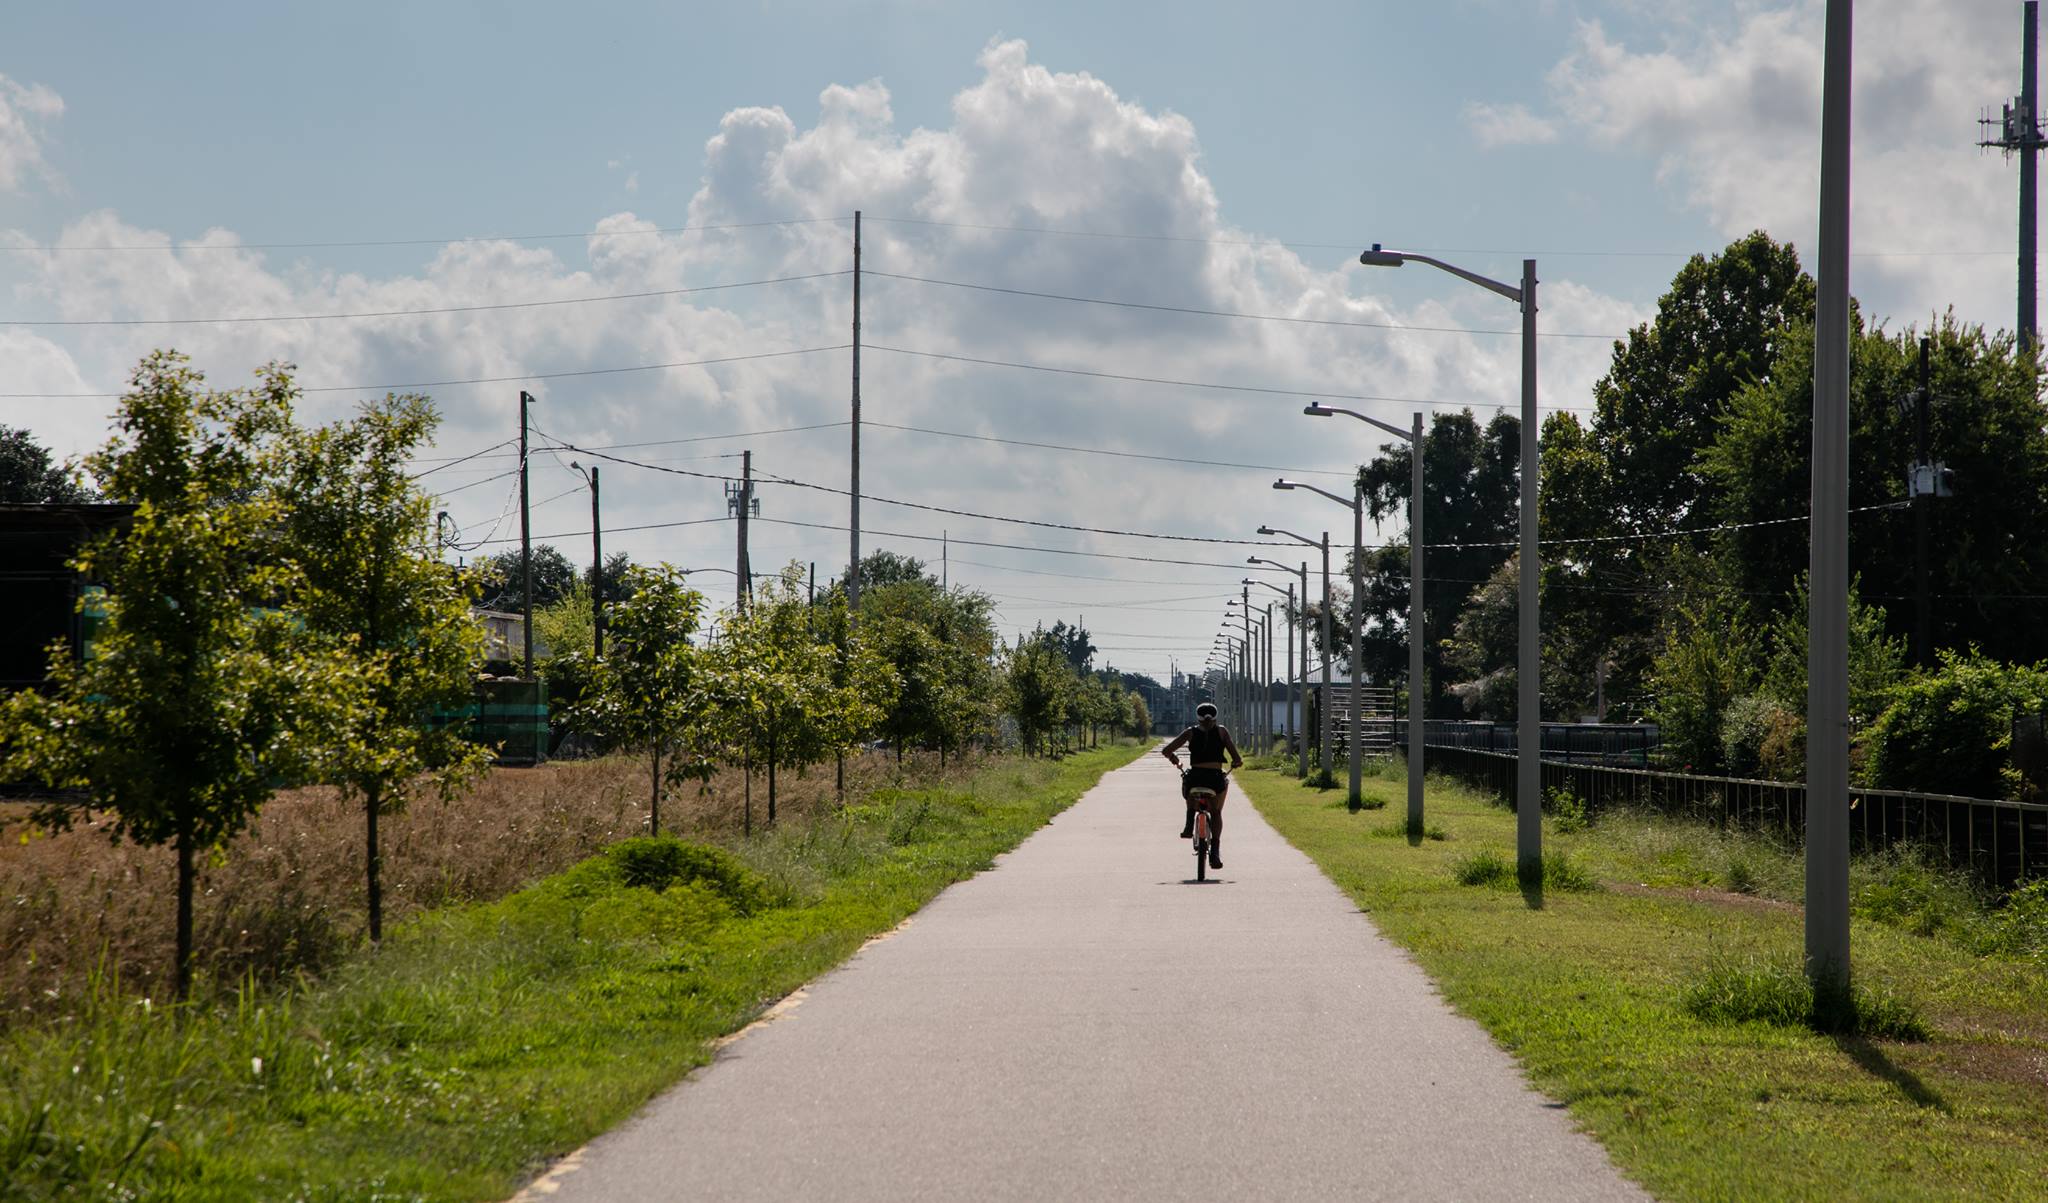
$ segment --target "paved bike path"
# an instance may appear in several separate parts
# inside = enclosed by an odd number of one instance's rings
[[[1532,1091],[1480,1027],[1451,1013],[1424,977],[1306,857],[1283,841],[1241,796],[1227,804],[1221,883],[1195,886],[1170,766],[1150,755],[1117,771],[983,875],[950,888],[894,935],[869,945],[620,1128],[592,1143],[521,1197],[567,1201],[687,1199],[1181,1199],[1225,1191],[1259,1198],[1456,1199],[1643,1199],[1556,1105]]]

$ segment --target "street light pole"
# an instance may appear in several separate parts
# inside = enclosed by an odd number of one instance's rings
[[[1318,764],[1321,771],[1327,773],[1331,727],[1329,714],[1331,629],[1328,531],[1322,533],[1320,540],[1312,540],[1294,532],[1263,525],[1256,529],[1260,535],[1283,535],[1300,543],[1320,549],[1322,592],[1321,623],[1322,632],[1321,691],[1322,704],[1319,708]],[[1304,627],[1302,673],[1305,689],[1307,680],[1308,634]],[[1304,605],[1307,596],[1306,564],[1302,565]],[[1303,773],[1305,777],[1306,743],[1304,738]]]
[[[1836,1004],[1846,998],[1850,977],[1847,680],[1847,528],[1851,311],[1849,290],[1852,0],[1828,0],[1825,17],[1814,372],[1808,639],[1807,794],[1805,853],[1805,965],[1818,1003]]]
[[[1303,410],[1309,416],[1349,415],[1408,442],[1411,454],[1411,493],[1409,509],[1411,544],[1410,596],[1408,633],[1409,671],[1407,739],[1407,825],[1411,834],[1421,833],[1424,817],[1424,629],[1423,583],[1424,579],[1423,460],[1424,456],[1423,413],[1414,412],[1410,431],[1353,410],[1312,403]]]
[[[1427,264],[1491,291],[1519,305],[1522,315],[1520,559],[1518,643],[1517,792],[1518,874],[1526,881],[1541,881],[1541,767],[1539,563],[1538,546],[1539,426],[1537,408],[1537,292],[1536,259],[1524,259],[1520,286],[1510,285],[1418,253],[1386,250],[1377,243],[1359,256],[1364,266],[1399,267],[1411,261]]]
[[[1349,500],[1315,486],[1282,478],[1273,483],[1275,490],[1304,489],[1351,508],[1354,518],[1354,547],[1351,566],[1352,589],[1351,622],[1351,687],[1349,746],[1350,791],[1348,799],[1354,806],[1362,802],[1362,709],[1360,705],[1362,668],[1362,606],[1359,601],[1362,590],[1362,540],[1363,478],[1354,478],[1354,496]],[[1325,706],[1327,711],[1329,699],[1326,691]]]
[[[534,398],[522,389],[519,393],[520,417],[519,487],[521,519],[521,574],[524,677],[531,682],[533,678],[534,644],[532,606],[532,559],[530,529],[529,480],[529,432],[528,409]]]
[[[1288,690],[1290,694],[1286,723],[1293,734],[1299,736],[1299,726],[1294,717],[1293,693],[1295,684],[1294,637],[1291,623],[1286,648]],[[1241,583],[1245,585],[1258,585],[1287,599],[1283,616],[1294,613],[1295,595],[1292,581],[1285,590],[1268,582],[1246,578]],[[1270,678],[1272,668],[1272,608],[1269,603],[1266,608],[1266,671]],[[1272,565],[1290,573],[1294,571],[1283,564],[1255,557],[1248,557],[1248,563]],[[1306,565],[1302,564],[1301,573],[1305,581]],[[1301,775],[1305,776],[1305,761]]]

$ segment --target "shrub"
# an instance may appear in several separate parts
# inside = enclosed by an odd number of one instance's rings
[[[1500,854],[1490,850],[1482,850],[1459,861],[1452,869],[1456,880],[1462,885],[1513,888],[1521,884],[1517,865]],[[1598,883],[1589,873],[1561,852],[1553,851],[1544,856],[1542,885],[1546,888],[1566,892],[1585,892],[1599,889]]]
[[[1972,933],[1984,909],[1982,896],[1964,872],[1934,865],[1918,850],[1900,849],[1855,861],[1852,870],[1852,910],[1860,916],[1922,936],[1953,934],[1962,936],[1965,943],[1974,943]]]
[[[661,892],[677,884],[704,882],[740,914],[752,914],[773,904],[765,881],[731,854],[721,849],[662,836],[646,836],[620,841],[606,850],[609,862],[625,885]]]
[[[1721,1024],[1760,1022],[1778,1026],[1804,1026],[1820,1032],[1908,1041],[1928,1040],[1929,1029],[1913,1004],[1883,987],[1872,989],[1856,985],[1844,995],[1824,990],[1819,998],[1801,968],[1785,961],[1751,959],[1715,962],[1696,975],[1681,997],[1682,1009],[1703,1022]]]
[[[1515,867],[1499,854],[1490,850],[1484,850],[1461,859],[1453,868],[1454,876],[1460,884],[1470,886],[1510,886],[1516,883]]]
[[[1724,769],[1731,776],[1753,778],[1764,775],[1764,748],[1784,720],[1791,717],[1790,712],[1774,698],[1762,693],[1752,693],[1736,699],[1730,703],[1723,715],[1720,738]]]
[[[1893,689],[1890,703],[1872,726],[1869,741],[1868,777],[1873,786],[1989,798],[2017,796],[2021,784],[2010,754],[2015,712],[2038,713],[2048,706],[2048,665],[2007,666],[1974,652],[1966,655],[1943,650],[1940,669]]]
[[[1585,830],[1590,821],[1585,802],[1568,788],[1557,788],[1545,792],[1543,811],[1552,816],[1554,829],[1560,833],[1570,834]]]
[[[1738,855],[1731,858],[1727,866],[1725,875],[1727,887],[1731,892],[1747,895],[1757,893],[1759,882],[1755,871],[1747,860]]]
[[[1409,824],[1404,820],[1375,827],[1370,833],[1373,837],[1386,838],[1407,838],[1413,833]],[[1445,829],[1440,825],[1430,824],[1424,827],[1420,833],[1422,838],[1432,841],[1444,841],[1449,838]]]

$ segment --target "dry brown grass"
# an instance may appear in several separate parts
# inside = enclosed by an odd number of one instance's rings
[[[25,1017],[63,1014],[76,1005],[95,970],[118,975],[125,991],[141,995],[157,994],[169,971],[174,930],[174,861],[171,851],[110,844],[102,821],[53,836],[29,828],[26,805],[0,804],[0,990],[0,1028]],[[587,857],[606,843],[646,831],[650,793],[645,759],[612,756],[527,769],[493,769],[472,792],[449,802],[424,797],[405,812],[380,819],[386,923],[446,903],[499,898]],[[364,857],[362,808],[327,787],[280,792],[219,860],[204,866],[195,901],[195,951],[202,979],[223,982],[321,972],[364,941]],[[693,785],[672,790],[661,808],[663,831],[712,840],[735,836],[742,826],[745,790],[739,771],[724,771],[701,794]],[[942,773],[934,758],[913,756],[899,770],[892,755],[867,754],[847,760],[849,802],[882,785],[929,783],[969,771],[957,761]],[[777,799],[783,821],[799,821],[835,803],[834,767],[828,763],[801,776],[782,774]],[[753,784],[755,824],[766,823],[766,777],[757,771]]]

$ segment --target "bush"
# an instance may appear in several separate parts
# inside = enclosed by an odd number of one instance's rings
[[[1556,788],[1545,792],[1543,811],[1552,816],[1554,829],[1559,833],[1568,834],[1584,831],[1590,822],[1585,802],[1568,788]]]
[[[703,882],[741,914],[752,914],[774,904],[765,881],[731,854],[719,848],[685,842],[672,837],[650,836],[622,840],[607,849],[608,862],[625,885],[663,893],[673,885]]]
[[[1501,888],[1514,888],[1520,885],[1517,865],[1493,850],[1483,850],[1460,860],[1453,868],[1454,877],[1462,885]],[[1585,892],[1599,889],[1597,881],[1580,866],[1559,851],[1552,851],[1543,858],[1543,883],[1544,888],[1567,892]]]
[[[1797,718],[1774,698],[1762,693],[1754,693],[1738,698],[1729,704],[1722,718],[1721,745],[1724,769],[1730,776],[1752,778],[1765,776],[1765,749],[1788,719],[1797,723]]]
[[[2008,666],[1973,652],[1967,655],[1943,651],[1939,670],[1893,689],[1890,703],[1870,729],[1868,775],[1872,786],[1987,798],[2017,797],[2022,783],[2010,756],[2015,713],[2037,714],[2048,707],[2048,665]]]
[[[1915,1006],[1883,988],[1854,987],[1844,996],[1817,998],[1811,983],[1799,967],[1783,961],[1752,960],[1716,962],[1697,975],[1681,996],[1681,1007],[1702,1022],[1721,1024],[1760,1022],[1778,1026],[1803,1026],[1826,1033],[1908,1041],[1928,1040],[1930,1032]]]
[[[1852,864],[1852,909],[1855,914],[1921,936],[1954,935],[1966,944],[1976,943],[1974,932],[1985,909],[1983,897],[1966,873],[1931,863],[1921,851],[1903,848],[1858,860]]]

